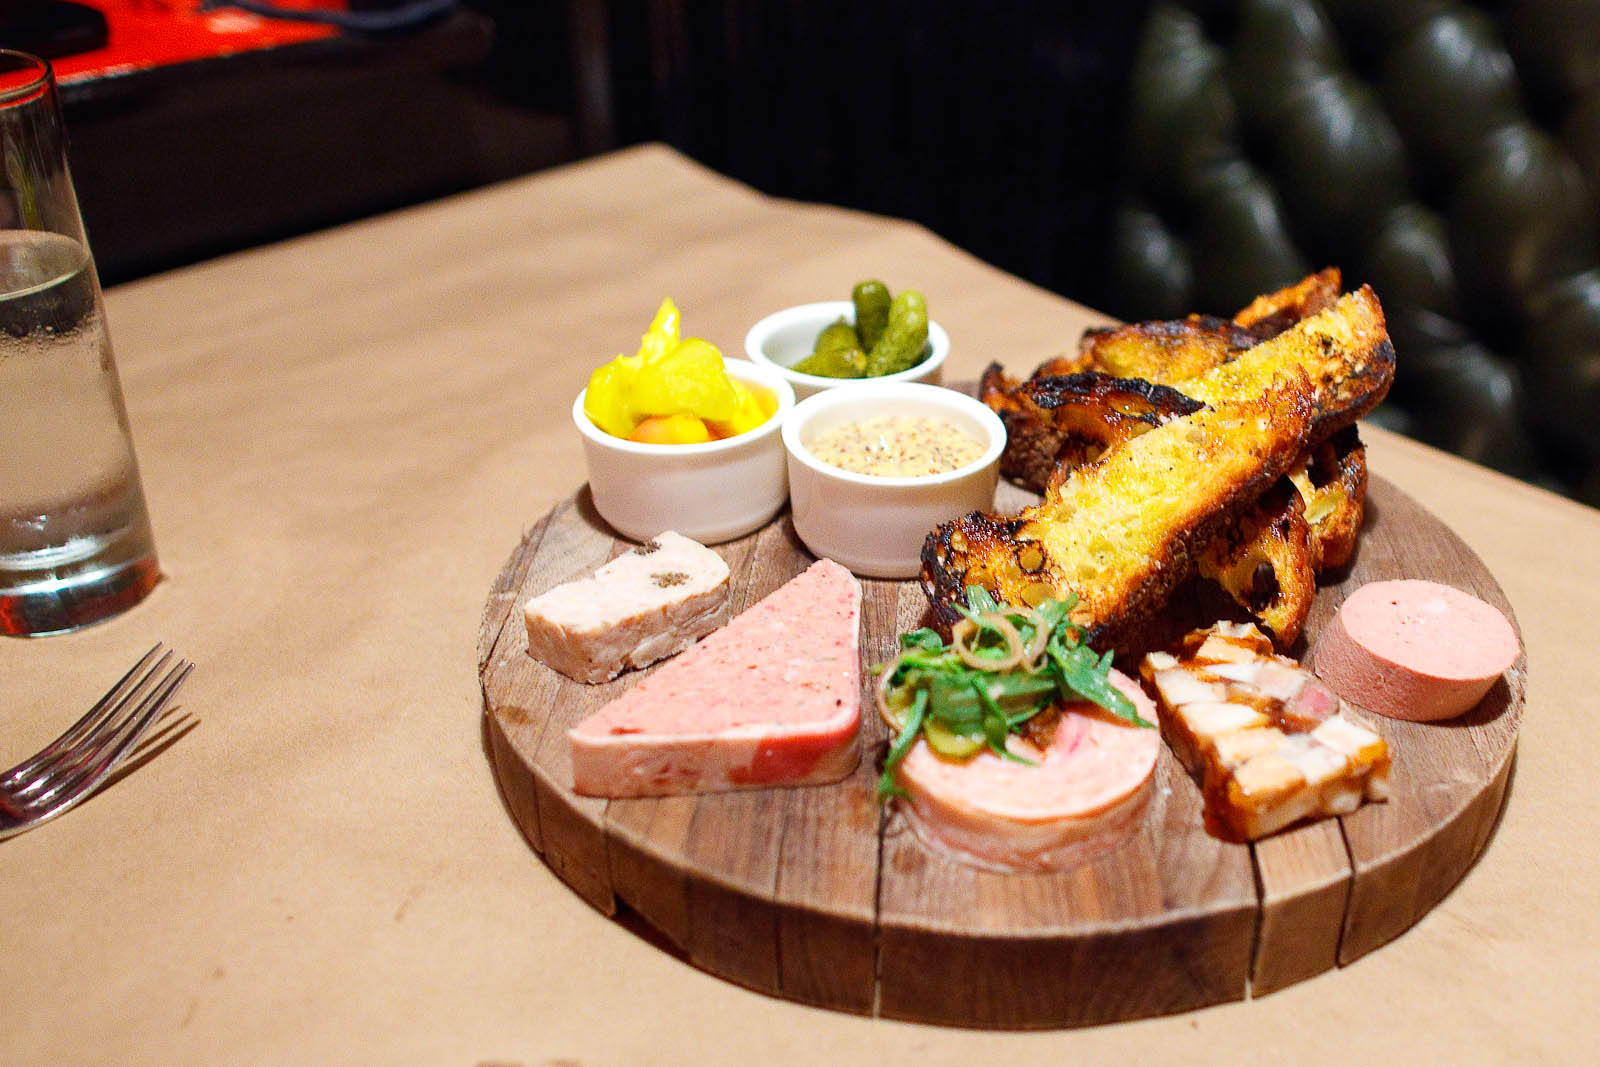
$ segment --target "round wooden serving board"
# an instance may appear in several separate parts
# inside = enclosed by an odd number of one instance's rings
[[[863,759],[853,775],[837,785],[660,798],[600,800],[573,793],[566,730],[638,680],[632,675],[596,687],[570,681],[528,656],[520,606],[528,597],[595,568],[623,550],[582,490],[553,510],[526,535],[494,584],[479,637],[479,665],[493,765],[511,813],[533,846],[569,886],[607,914],[630,908],[693,964],[732,981],[789,999],[841,1010],[935,1023],[1002,1028],[1079,1026],[1181,1011],[1273,991],[1365,955],[1405,931],[1447,893],[1486,845],[1503,801],[1524,702],[1526,659],[1522,657],[1473,712],[1447,723],[1415,724],[1364,714],[1387,738],[1393,759],[1391,800],[1242,846],[1215,840],[1202,828],[1200,792],[1164,748],[1154,801],[1136,837],[1109,854],[1064,874],[1005,874],[976,870],[927,849],[896,814],[880,812],[872,789],[887,734],[875,714],[863,713]],[[1513,617],[1507,599],[1482,563],[1451,531],[1387,481],[1373,477],[1358,557],[1323,585],[1306,630],[1313,638],[1352,589],[1372,580],[1406,577],[1434,579],[1471,592]],[[718,547],[731,566],[735,614],[782,584],[812,562],[785,514],[756,534]],[[864,580],[863,666],[889,659],[898,633],[923,625],[926,602],[915,582]]]

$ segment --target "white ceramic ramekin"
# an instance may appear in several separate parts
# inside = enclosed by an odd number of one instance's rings
[[[818,334],[827,326],[842,318],[854,323],[854,308],[851,300],[820,302],[790,307],[766,316],[749,329],[745,342],[746,355],[753,363],[772,367],[790,383],[799,399],[840,386],[869,383],[916,382],[939,384],[950,347],[948,335],[937,322],[929,321],[929,354],[921,363],[904,371],[871,379],[837,379],[792,371],[792,366],[812,353]]]
[[[813,554],[835,560],[861,576],[905,579],[919,573],[921,552],[928,532],[947,519],[992,506],[1006,433],[1003,423],[989,408],[968,395],[933,385],[902,382],[862,382],[851,388],[820,392],[799,402],[786,420],[782,435],[787,453],[791,504],[796,532]],[[890,414],[941,418],[985,445],[981,458],[952,472],[916,477],[879,477],[846,471],[820,461],[808,449],[809,443],[834,426],[871,417]]]
[[[778,513],[787,498],[786,464],[781,427],[796,403],[792,387],[775,369],[729,359],[725,363],[729,375],[772,391],[779,401],[776,413],[758,428],[735,437],[699,444],[670,445],[638,443],[614,437],[597,428],[584,412],[585,391],[576,396],[571,416],[582,436],[589,483],[596,508],[609,525],[629,539],[642,541],[669,529],[706,544],[732,540],[760,528]]]

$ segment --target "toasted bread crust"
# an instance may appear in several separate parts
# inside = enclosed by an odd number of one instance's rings
[[[1207,405],[1115,442],[1103,454],[1051,481],[1040,504],[1011,519],[977,513],[941,526],[930,534],[923,553],[922,584],[940,619],[949,623],[968,584],[981,584],[1009,603],[1028,603],[1072,593],[1080,599],[1075,615],[1102,649],[1136,630],[1198,566],[1208,544],[1230,525],[1240,523],[1278,478],[1293,471],[1306,453],[1329,440],[1380,401],[1393,377],[1394,355],[1376,297],[1365,287],[1238,357],[1183,383],[1182,393]],[[1275,628],[1296,634],[1311,600],[1303,577],[1310,535],[1303,516],[1277,521],[1263,513],[1255,524],[1255,537],[1269,537],[1270,558],[1283,560],[1290,604]],[[1217,569],[1225,570],[1236,550],[1217,556]],[[1248,599],[1259,599],[1251,570]]]
[[[1297,322],[1328,309],[1338,301],[1342,286],[1342,274],[1338,267],[1329,267],[1298,282],[1275,292],[1259,296],[1234,316],[1233,323],[1266,336],[1273,336]]]
[[[1270,348],[1273,358],[1300,366],[1316,385],[1306,445],[1308,449],[1325,441],[1375,408],[1386,395],[1394,377],[1395,355],[1379,300],[1367,285],[1341,298],[1333,307],[1301,322],[1252,350],[1251,354]],[[1181,383],[1181,392],[1207,404],[1226,400],[1229,379],[1208,373]]]
[[[1304,464],[1289,474],[1302,498],[1309,528],[1313,567],[1319,573],[1325,569],[1341,567],[1352,557],[1363,520],[1368,477],[1365,449],[1353,424],[1335,433],[1331,438],[1307,452]]]
[[[1008,431],[1007,447],[1001,458],[1001,474],[1026,488],[1043,494],[1053,478],[1094,459],[1110,447],[1159,426],[1170,419],[1199,410],[1202,405],[1173,388],[1137,378],[1118,378],[1099,372],[1088,371],[1064,375],[1035,376],[1018,385],[1007,380],[997,364],[992,364],[980,381],[979,397],[999,414]]]
[[[1352,555],[1364,514],[1366,479],[1365,453],[1354,424],[1299,457],[1285,477],[1234,523],[1224,528],[1206,547],[1199,560],[1201,574],[1217,584],[1268,629],[1279,649],[1293,645],[1303,628],[1315,596],[1317,575],[1327,568],[1342,566]]]
[[[1279,647],[1288,647],[1298,638],[1316,592],[1316,576],[1310,544],[1311,536],[1301,500],[1286,477],[1278,482],[1260,501],[1245,510],[1205,546],[1198,559],[1199,574],[1212,580],[1268,628]]]
[[[1213,367],[1238,357],[1268,336],[1225,319],[1201,315],[1192,315],[1180,320],[1145,322],[1088,331],[1080,343],[1081,369],[1095,369],[1118,377],[1147,379],[1154,382],[1176,383],[1203,373]]]
[[[1194,571],[1196,553],[1238,509],[1246,507],[1289,468],[1299,454],[1313,390],[1303,375],[1294,374],[1266,395],[1176,418],[1105,453],[1046,494],[1044,502],[1009,521],[974,515],[939,527],[930,536],[923,553],[923,585],[942,620],[954,622],[956,604],[968,584],[984,585],[1005,602],[1029,603],[1073,593],[1079,598],[1073,617],[1088,629],[1091,642],[1103,648],[1163,605],[1173,589]]]

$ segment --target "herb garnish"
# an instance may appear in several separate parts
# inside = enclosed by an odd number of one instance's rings
[[[1154,728],[1109,680],[1111,652],[1099,656],[1083,642],[1083,629],[1067,619],[1078,598],[1047,600],[1033,608],[1000,605],[985,588],[970,585],[948,647],[934,630],[926,628],[900,635],[901,654],[883,667],[878,689],[879,711],[897,731],[876,788],[880,801],[903,793],[895,782],[895,771],[919,736],[927,736],[930,746],[943,755],[966,758],[986,748],[1003,758],[1029,763],[1006,748],[1007,736],[1053,703],[1089,700],[1131,725]]]

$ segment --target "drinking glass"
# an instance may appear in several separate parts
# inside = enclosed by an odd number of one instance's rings
[[[117,372],[106,330],[102,296],[66,162],[64,129],[52,70],[45,60],[0,48],[0,380],[0,634],[31,636],[65,632],[106,618],[142,600],[160,576]]]

